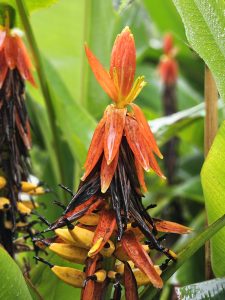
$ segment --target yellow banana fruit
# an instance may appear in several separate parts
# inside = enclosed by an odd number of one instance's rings
[[[4,188],[6,184],[7,183],[5,178],[2,176],[0,176],[0,189]]]
[[[116,275],[117,274],[119,274],[117,272],[110,270],[110,272],[109,270],[107,274],[108,278],[109,278],[113,280],[115,279]]]
[[[132,268],[132,271],[134,275],[138,286],[146,285],[150,283],[149,277],[139,269],[137,268]],[[123,272],[111,271],[113,270],[109,271],[108,272],[107,276],[111,279],[113,280],[115,279],[117,274],[123,275]],[[155,265],[154,267],[158,274],[161,275],[162,272],[159,266]],[[121,269],[120,271],[125,271]]]
[[[71,244],[56,243],[52,243],[49,247],[49,249],[61,257],[69,261],[80,264],[84,264],[85,261],[87,257],[87,250],[83,249]]]
[[[116,264],[115,267],[115,271],[118,273],[123,274],[124,272],[124,263],[120,262]],[[131,261],[127,261],[129,264],[132,270],[133,269],[134,269],[135,266],[133,262]]]
[[[101,269],[97,271],[94,273],[94,276],[96,276],[96,282],[103,282],[106,278],[107,273],[106,272],[104,269]]]
[[[83,248],[87,249],[91,248],[92,244],[92,241],[94,236],[94,232],[88,230],[77,226],[74,227],[74,228],[70,230],[66,228],[67,229],[64,229],[60,228],[55,230],[56,235],[60,237],[62,240],[66,242],[77,246]]]
[[[24,205],[28,208],[32,210],[33,209],[39,207],[39,206],[36,202],[29,200],[24,200],[26,201],[22,201],[23,205]]]
[[[99,215],[94,213],[93,213],[89,215],[85,215],[83,216],[79,219],[78,220],[79,223],[90,226],[96,226],[98,224],[99,220]]]
[[[4,197],[0,197],[0,210],[7,210],[9,208],[10,204],[10,200],[9,199]]]
[[[21,181],[21,188],[22,192],[25,192],[26,193],[31,191],[35,189],[36,187],[37,189],[37,184],[31,183],[32,182]]]
[[[136,268],[132,270],[136,280],[138,286],[146,285],[150,283],[149,277],[144,273],[140,270]],[[160,266],[155,265],[154,267],[158,274],[161,275],[162,272],[160,268],[158,267]]]
[[[36,187],[36,188],[31,190],[31,191],[28,192],[30,196],[31,195],[36,196],[45,194],[46,193],[45,189],[41,186],[40,186]]]
[[[29,215],[31,213],[31,209],[26,206],[21,202],[17,202],[17,208],[20,213],[25,215]]]
[[[66,283],[73,286],[78,288],[82,288],[85,280],[86,278],[85,273],[80,270],[74,268],[57,266],[56,265],[52,267],[51,268],[52,272],[59,278]]]
[[[114,252],[115,251],[115,247],[114,243],[110,240],[107,241],[107,242],[100,252],[104,257],[111,257],[111,256]]]

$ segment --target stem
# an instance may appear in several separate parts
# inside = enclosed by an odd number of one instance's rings
[[[206,114],[205,119],[204,146],[205,157],[206,157],[210,149],[217,132],[218,126],[218,94],[216,84],[211,72],[207,66],[205,66],[205,90],[204,88],[205,96],[205,104]],[[208,241],[205,245],[205,276],[206,280],[214,277],[213,274],[211,267],[210,246],[210,241]],[[206,216],[206,226],[208,223],[207,217]]]
[[[54,147],[58,165],[60,180],[63,184],[65,178],[64,173],[64,168],[61,160],[60,149],[60,141],[58,135],[58,130],[56,122],[55,112],[52,103],[53,103],[49,87],[45,73],[42,60],[41,55],[36,42],[28,17],[27,18],[26,8],[22,0],[16,0],[16,2],[20,16],[26,35],[28,41],[31,49],[34,61],[35,68],[36,68],[41,88],[44,98],[49,118],[50,125],[52,133],[53,139],[53,147]]]
[[[206,157],[212,144],[217,132],[218,128],[218,94],[216,84],[211,72],[207,66],[205,68],[205,107],[206,111],[205,122],[205,143],[204,147],[205,151],[205,157]]]

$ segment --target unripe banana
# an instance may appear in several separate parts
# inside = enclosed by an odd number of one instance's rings
[[[83,272],[80,270],[68,267],[54,266],[50,268],[55,274],[58,277],[63,281],[68,284],[78,288],[82,288],[86,277],[84,272]]]
[[[29,182],[21,181],[21,188],[22,192],[26,192],[27,193],[35,189],[36,187],[37,189],[37,184]]]
[[[86,215],[82,216],[79,220],[78,218],[78,222],[80,222],[82,224],[90,226],[96,226],[98,224],[99,220],[99,215],[94,213],[89,214],[91,215]]]
[[[40,186],[36,187],[36,188],[31,190],[30,192],[29,190],[29,195],[38,196],[38,195],[42,195],[46,193],[46,190],[41,186]]]
[[[69,244],[57,243],[52,243],[49,247],[49,249],[61,257],[69,261],[80,264],[84,264],[85,261],[87,257],[87,250],[80,248],[74,245]]]
[[[130,259],[130,257],[126,254],[121,245],[120,243],[117,247],[117,248],[114,253],[115,257],[121,261],[129,261]],[[148,246],[148,245],[142,245],[143,248],[148,254],[150,250]]]
[[[9,208],[10,204],[10,200],[9,199],[4,197],[0,197],[0,210],[7,210]]]
[[[4,188],[6,184],[7,183],[5,178],[2,176],[0,176],[0,189]]]
[[[96,276],[96,282],[104,282],[104,281],[106,278],[107,273],[106,272],[104,269],[101,269],[97,271],[94,273],[94,276]]]
[[[17,202],[17,208],[20,213],[25,215],[29,215],[31,213],[31,209],[26,206],[21,202]]]

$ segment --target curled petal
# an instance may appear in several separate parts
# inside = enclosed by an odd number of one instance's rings
[[[101,213],[98,225],[97,226],[94,237],[92,242],[93,246],[90,250],[88,254],[88,256],[93,256],[97,254],[104,246],[110,238],[115,228],[116,224],[116,220],[114,212],[111,210],[103,210]]]
[[[166,220],[154,219],[154,222],[156,226],[156,229],[161,232],[165,232],[181,234],[186,234],[191,232],[192,231],[191,228],[181,225],[175,222],[167,221]]]
[[[103,89],[108,95],[112,100],[117,101],[117,95],[118,93],[114,84],[114,83],[109,74],[104,68],[98,60],[87,46],[86,44],[85,46],[86,56],[87,56],[89,63],[94,74],[97,80]]]
[[[108,165],[106,160],[104,155],[103,157],[101,167],[100,178],[101,176],[101,192],[104,193],[108,190],[109,187],[115,172],[117,166],[119,154],[119,152],[118,151],[115,157],[112,162]]]
[[[24,80],[28,80],[33,86],[36,86],[36,84],[32,75],[31,71],[32,67],[32,63],[31,62],[25,46],[23,42],[20,37],[16,36],[14,37],[17,44],[17,67],[20,73]]]
[[[124,279],[125,293],[126,299],[133,300],[137,300],[139,299],[138,294],[138,289],[136,280],[131,268],[128,262],[124,262]]]
[[[147,192],[147,189],[144,178],[144,172],[142,167],[138,161],[137,160],[136,158],[135,161],[135,165],[137,173],[138,178],[140,185],[143,190],[143,192]]]
[[[4,48],[6,61],[8,66],[10,69],[14,69],[15,68],[17,64],[18,46],[17,42],[14,36],[7,35],[5,39]]]
[[[125,126],[125,133],[127,141],[134,155],[137,160],[146,171],[149,171],[150,167],[149,160],[148,152],[147,151],[145,142],[139,128],[138,123],[135,119],[129,116],[126,117]]]
[[[80,179],[84,181],[86,178],[90,173],[95,166],[99,159],[103,151],[104,138],[105,124],[105,117],[103,117],[95,130],[88,152],[86,161],[84,165],[85,169],[85,172],[82,178]]]
[[[114,78],[114,82],[118,85],[118,88],[122,97],[127,96],[133,84],[135,74],[136,66],[136,52],[134,39],[129,27],[125,27],[121,33],[117,37],[114,43],[111,56],[110,71],[111,78]]]
[[[146,120],[144,115],[142,111],[138,105],[132,103],[131,106],[134,112],[134,115],[140,127],[140,129],[148,144],[148,145],[150,148],[158,157],[163,158],[163,157],[158,147],[153,134],[147,121]]]
[[[106,113],[105,133],[104,138],[104,154],[107,161],[107,164],[110,164],[118,151],[121,141],[123,133],[125,123],[125,119],[127,110],[125,108],[123,109],[118,109],[111,105],[107,110]]]
[[[149,279],[156,288],[162,288],[163,284],[162,280],[157,272],[154,267],[153,263],[150,258],[149,256],[142,247],[140,243],[136,238],[133,232],[131,231],[126,231],[121,239],[121,243],[124,250],[139,269],[146,274],[149,278]]]
[[[4,82],[8,69],[7,62],[6,64],[5,56],[3,51],[0,51],[0,90],[2,87]]]

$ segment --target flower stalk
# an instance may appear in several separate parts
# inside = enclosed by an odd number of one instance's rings
[[[205,119],[205,123],[204,130],[205,128],[204,137],[204,147],[205,157],[207,157],[207,155],[212,145],[214,139],[216,135],[218,128],[218,93],[215,81],[211,72],[207,65],[205,67],[205,106],[206,112]],[[205,246],[205,276],[206,280],[212,279],[214,277],[213,274],[211,265],[211,261],[210,242],[208,241]],[[208,222],[206,219],[206,224],[208,224]]]

